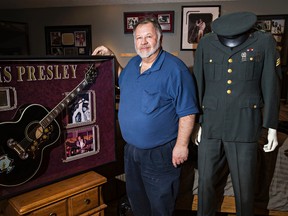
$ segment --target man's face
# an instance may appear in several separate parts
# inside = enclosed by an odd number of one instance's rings
[[[134,37],[135,49],[138,55],[142,58],[147,58],[156,53],[156,52],[159,48],[161,46],[161,42],[160,38],[157,33],[157,32],[152,23],[148,23],[146,24],[142,24],[138,25],[134,33]]]

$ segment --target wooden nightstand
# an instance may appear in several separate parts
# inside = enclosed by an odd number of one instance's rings
[[[104,209],[108,206],[103,201],[101,189],[103,184],[108,181],[106,178],[92,171],[85,173],[47,186],[46,186],[14,197],[8,200],[9,203],[5,211],[5,216],[18,216],[22,215],[29,216],[75,216],[73,215],[82,216],[104,216]]]

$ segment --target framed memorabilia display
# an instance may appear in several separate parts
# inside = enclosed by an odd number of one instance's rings
[[[196,50],[199,41],[204,34],[211,32],[211,25],[212,21],[213,21],[220,16],[220,11],[221,7],[220,5],[216,5],[214,6],[182,6],[181,32],[181,50]]]
[[[81,25],[77,26],[45,26],[46,50],[46,55],[63,56],[70,56],[87,55],[91,54],[91,25]]]
[[[269,32],[272,34],[277,43],[277,49],[279,50],[281,57],[281,64],[283,65],[287,65],[287,61],[288,43],[287,36],[288,38],[288,15],[258,15],[257,18],[256,28],[262,30]]]
[[[29,58],[0,59],[0,68],[4,73],[5,78],[0,79],[0,130],[6,133],[1,133],[0,154],[0,197],[13,196],[21,192],[27,191],[85,171],[92,170],[102,165],[116,160],[115,149],[115,123],[115,92],[114,57],[90,56],[85,58],[71,57],[50,57],[37,59]]]
[[[174,32],[174,11],[158,11],[154,12],[150,11],[152,12],[124,12],[124,33],[132,33],[133,31],[133,27],[139,20],[140,19],[146,16],[149,16],[154,17],[157,19],[161,26],[163,32]]]

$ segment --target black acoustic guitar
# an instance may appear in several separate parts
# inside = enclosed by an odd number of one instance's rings
[[[37,104],[32,104],[17,112],[19,117],[17,119],[10,122],[4,122],[0,123],[0,186],[11,187],[20,185],[25,183],[34,177],[41,167],[45,150],[49,146],[51,146],[59,140],[61,133],[60,127],[55,119],[77,95],[86,85],[93,82],[97,76],[97,70],[94,65],[90,65],[86,72],[84,80],[77,86],[55,107],[49,112],[44,106]]]

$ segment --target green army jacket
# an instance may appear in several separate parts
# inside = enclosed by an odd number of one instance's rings
[[[276,42],[271,34],[260,31],[254,31],[244,43],[234,48],[230,48],[223,45],[218,39],[217,35],[213,33],[206,35],[201,39],[196,50],[195,59],[193,70],[196,80],[198,90],[199,104],[202,109],[199,122],[202,128],[202,135],[206,138],[214,138],[226,141],[253,142],[258,140],[262,127],[277,129],[279,109],[279,89],[280,61],[279,54],[276,49]]]

